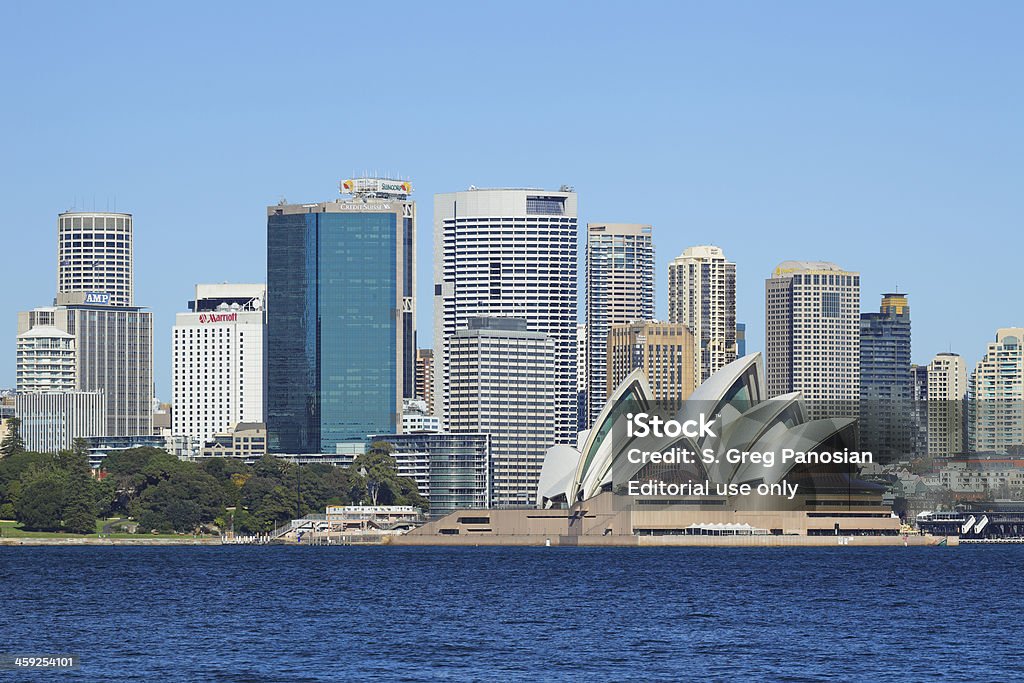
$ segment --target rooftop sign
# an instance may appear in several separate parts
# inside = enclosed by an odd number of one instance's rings
[[[412,193],[411,183],[405,181],[375,178],[357,178],[340,181],[339,189],[342,194],[404,197]]]

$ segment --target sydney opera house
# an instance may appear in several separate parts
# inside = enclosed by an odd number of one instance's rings
[[[591,430],[580,433],[576,447],[557,445],[548,450],[538,485],[536,509],[461,510],[431,522],[401,538],[402,544],[681,545],[802,545],[935,543],[940,539],[901,536],[901,522],[883,502],[881,487],[857,478],[857,428],[855,416],[810,420],[799,392],[767,399],[760,353],[736,360],[708,378],[672,416],[660,411],[642,370],[633,371],[613,392]],[[655,436],[650,429],[641,439],[627,422],[643,413],[695,424],[703,417],[714,420],[714,429],[695,436]],[[819,463],[816,454],[838,454]],[[808,455],[783,459],[782,453]]]

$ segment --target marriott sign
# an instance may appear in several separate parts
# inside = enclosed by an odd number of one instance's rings
[[[227,322],[236,322],[238,315],[236,311],[231,313],[205,313],[199,315],[199,323],[201,324]]]

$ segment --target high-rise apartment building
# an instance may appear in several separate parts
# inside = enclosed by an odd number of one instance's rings
[[[76,361],[74,336],[52,326],[38,326],[19,334],[17,338],[16,373],[16,388],[19,393],[65,392],[76,391]]]
[[[423,401],[426,405],[427,415],[438,416],[435,406],[434,377],[434,355],[432,349],[418,349],[416,353],[415,384],[415,398]]]
[[[860,319],[860,447],[878,456],[908,455],[911,451],[912,422],[911,345],[911,330],[910,309],[906,294],[888,293],[883,295],[879,313],[862,313]]]
[[[528,330],[546,335],[556,348],[553,378],[556,428],[553,443],[575,443],[577,428],[576,348],[577,318],[577,194],[565,186],[559,191],[523,189],[477,189],[434,196],[434,307],[435,398],[447,424],[458,420],[449,407],[449,358],[446,344],[459,330],[467,328],[467,321],[474,316],[505,316],[526,319]]]
[[[282,204],[268,207],[268,281],[266,364],[266,422],[271,453],[316,453],[361,452],[367,435],[399,432],[403,398],[412,398],[415,390],[414,282],[415,278],[415,203],[408,199],[411,189],[408,182],[371,178],[344,181],[340,189],[354,198],[307,204]]]
[[[131,214],[124,213],[68,211],[58,216],[58,242],[57,303],[107,304],[113,306],[133,306],[133,219]],[[72,294],[79,294],[82,298],[67,298]]]
[[[527,321],[520,319],[492,317],[474,317],[466,321],[467,327],[456,331],[449,339],[449,385],[450,419],[447,430],[453,433],[476,433],[491,434],[490,480],[492,504],[499,507],[516,506],[533,506],[536,502],[536,490],[546,450],[554,443],[556,426],[556,344],[543,333],[527,331]]]
[[[962,453],[967,445],[965,433],[966,406],[965,405],[968,389],[966,365],[962,357],[954,353],[940,353],[934,357],[927,367],[927,452],[930,457],[944,457]]]
[[[1012,447],[1024,447],[1024,328],[1002,328],[996,331],[995,341],[989,342],[984,356],[977,364],[970,378],[970,446],[975,453],[1005,453]]]
[[[650,320],[654,319],[654,249],[651,226],[635,224],[592,224],[587,225],[586,268],[586,300],[588,400],[588,423],[597,418],[606,401],[607,373],[606,369],[608,334],[614,325]]]
[[[152,435],[153,364],[152,331],[152,314],[140,307],[80,304],[39,308],[18,314],[18,336],[41,327],[57,329],[74,337],[75,359],[75,390],[81,392],[102,391],[104,396],[106,427],[105,432],[94,436],[135,436]]]
[[[262,284],[198,284],[195,289],[195,299],[188,302],[189,312],[177,314],[172,333],[172,436],[187,437],[197,450],[207,438],[231,432],[239,422],[263,423],[264,303],[266,299],[266,286]]]
[[[726,259],[720,247],[706,245],[689,247],[669,264],[669,323],[686,324],[695,337],[695,371],[700,383],[712,374],[737,358],[736,323],[736,265]]]
[[[607,363],[606,394],[611,395],[619,384],[634,370],[639,368],[644,370],[654,397],[662,410],[677,410],[698,385],[695,369],[692,362],[695,343],[694,337],[685,324],[650,321],[611,326],[607,342]]]
[[[860,375],[860,280],[859,273],[844,270],[834,263],[786,261],[780,264],[766,283],[766,379],[768,394],[772,397],[795,391],[803,392],[811,419],[838,416],[856,416],[859,409]]]

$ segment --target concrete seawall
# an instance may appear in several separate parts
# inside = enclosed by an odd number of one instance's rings
[[[459,534],[444,536],[408,535],[393,537],[388,544],[404,546],[543,546],[594,547],[864,547],[935,546],[942,544],[955,547],[959,541],[959,537],[942,537],[925,535],[895,536],[809,536],[787,535],[712,536],[692,535],[636,536],[615,535],[603,536],[578,536],[488,535],[472,536]]]

